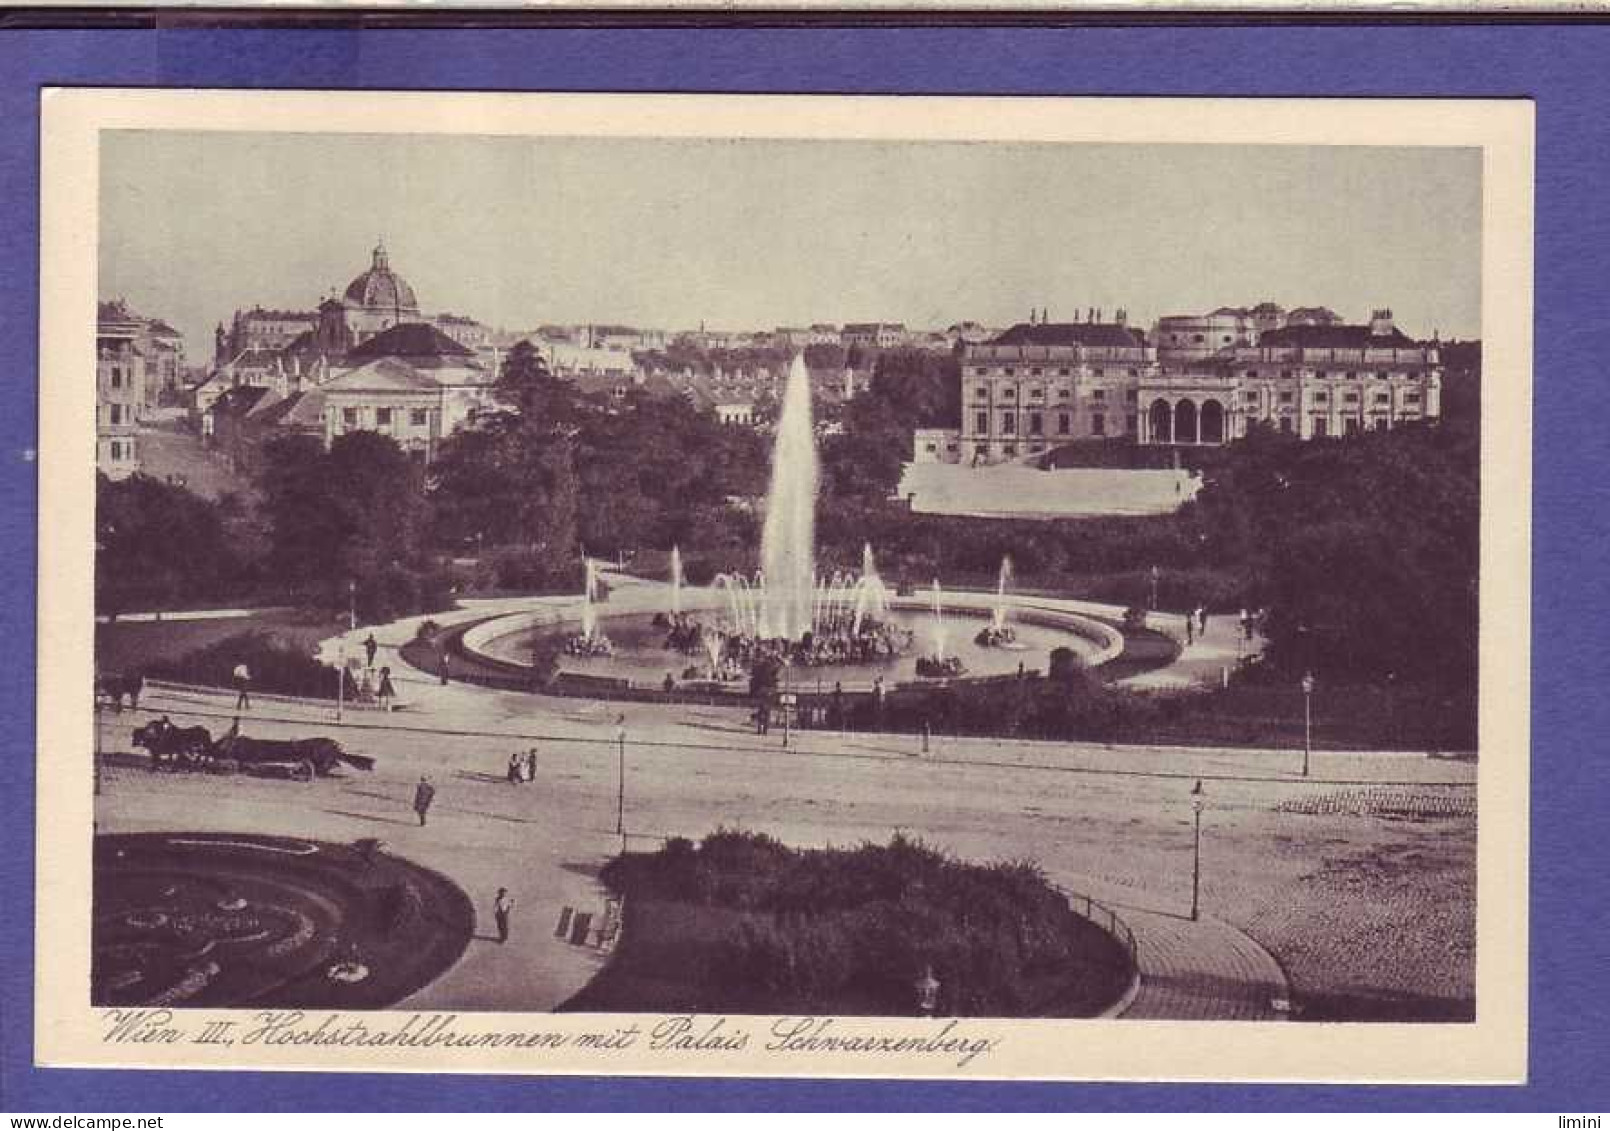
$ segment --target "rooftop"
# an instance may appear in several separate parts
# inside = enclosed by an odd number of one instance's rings
[[[406,358],[411,360],[428,358],[445,359],[470,359],[474,357],[473,351],[455,341],[436,327],[426,323],[413,322],[398,324],[376,335],[349,351],[347,359],[358,364],[384,357]]]
[[[1269,331],[1259,336],[1259,347],[1291,347],[1313,349],[1346,348],[1415,348],[1417,343],[1395,327],[1387,335],[1375,335],[1370,325],[1297,325]]]
[[[994,345],[1081,346],[1140,348],[1144,344],[1139,334],[1126,326],[1115,323],[1080,322],[1076,323],[1018,323],[987,344]]]

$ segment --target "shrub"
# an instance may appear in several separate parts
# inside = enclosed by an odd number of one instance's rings
[[[673,840],[656,854],[619,856],[604,869],[605,882],[645,900],[681,899],[706,906],[704,955],[693,975],[700,983],[696,995],[706,1009],[818,1010],[851,1006],[853,1011],[898,1014],[914,1010],[913,979],[930,965],[942,981],[942,1008],[952,1012],[1009,1015],[1033,1011],[1053,996],[1062,1001],[1073,984],[1091,1013],[1108,1003],[1123,983],[1128,965],[1119,944],[1077,917],[1035,864],[1023,860],[983,865],[964,864],[916,839],[896,835],[887,845],[867,843],[848,849],[792,850],[765,834],[719,829],[696,846],[688,840]],[[636,971],[656,979],[688,979],[686,952],[655,938],[641,953],[680,968]],[[629,933],[625,964],[633,963]]]

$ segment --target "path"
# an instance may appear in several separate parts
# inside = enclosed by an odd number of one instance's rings
[[[1292,990],[1277,961],[1250,936],[1214,916],[1202,914],[1194,922],[1185,909],[1169,909],[1154,899],[1140,903],[1137,894],[1084,876],[1060,877],[1063,886],[1106,905],[1129,927],[1137,943],[1138,992],[1118,1016],[1130,1019],[1213,1020],[1282,1020],[1290,1014],[1275,1002],[1289,1003]]]

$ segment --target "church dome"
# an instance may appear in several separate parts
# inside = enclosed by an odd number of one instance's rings
[[[385,249],[382,243],[374,249],[372,267],[354,279],[345,290],[345,298],[348,304],[371,309],[399,312],[417,312],[419,308],[414,292],[405,280],[390,269]]]

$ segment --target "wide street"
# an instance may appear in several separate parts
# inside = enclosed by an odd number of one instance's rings
[[[1475,762],[1401,754],[1315,752],[1311,778],[1299,777],[1301,752],[1130,747],[935,737],[926,754],[911,736],[799,732],[756,736],[742,710],[563,699],[450,684],[405,667],[394,649],[412,634],[412,621],[373,630],[399,679],[400,711],[348,710],[338,725],[331,706],[261,698],[242,722],[245,733],[265,737],[333,735],[350,751],[377,759],[373,773],[352,770],[308,784],[254,777],[151,772],[128,752],[132,728],[156,711],[219,732],[230,724],[233,694],[150,690],[137,712],[102,716],[102,746],[109,754],[97,810],[99,831],[189,830],[250,831],[345,841],[367,836],[458,881],[478,907],[477,938],[457,965],[402,1005],[549,1010],[580,988],[604,957],[555,938],[554,927],[564,906],[599,913],[606,895],[593,877],[618,849],[617,804],[632,847],[651,847],[668,835],[699,837],[722,825],[764,831],[794,845],[848,844],[901,831],[966,858],[1034,860],[1062,886],[1111,906],[1140,940],[1141,988],[1125,1016],[1273,1018],[1285,1014],[1284,998],[1307,1006],[1310,1015],[1458,1015],[1474,995]],[[1200,920],[1190,921],[1194,782],[1203,781]],[[516,897],[514,938],[504,947],[490,940],[490,902],[499,885]],[[504,777],[509,755],[534,745],[539,749],[537,782],[515,786]],[[439,788],[428,827],[418,827],[409,800],[421,774]],[[615,730],[624,709],[624,758]]]

